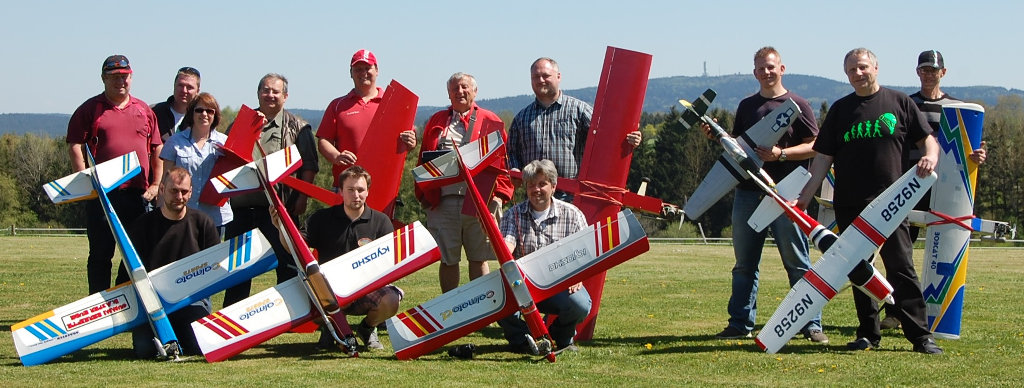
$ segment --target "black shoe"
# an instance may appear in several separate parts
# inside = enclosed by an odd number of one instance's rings
[[[878,341],[871,342],[866,338],[862,337],[851,342],[847,343],[847,349],[856,351],[857,350],[868,350],[880,347]]]
[[[944,353],[943,349],[936,344],[932,338],[928,338],[923,341],[919,343],[914,345],[913,350],[916,352],[927,354],[942,354]]]
[[[476,346],[473,344],[464,344],[453,347],[448,350],[448,354],[449,356],[461,359],[472,359],[474,356],[474,351],[476,350]]]
[[[748,332],[741,331],[741,330],[731,326],[725,328],[722,332],[718,333],[715,337],[719,339],[733,339],[752,338],[752,333]]]

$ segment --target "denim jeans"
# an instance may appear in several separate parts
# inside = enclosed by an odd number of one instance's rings
[[[537,302],[538,312],[545,314],[558,314],[557,318],[548,328],[549,333],[558,348],[563,348],[573,343],[573,338],[576,334],[575,327],[584,320],[590,311],[592,303],[591,297],[584,287],[571,295],[567,290],[557,294],[543,301]],[[523,342],[524,335],[530,334],[528,326],[520,317],[518,312],[510,316],[497,321],[504,331],[505,338],[513,345],[517,345]]]
[[[750,228],[747,222],[761,200],[761,192],[740,189],[736,189],[732,213],[733,243],[736,262],[732,272],[732,293],[728,303],[729,325],[744,332],[752,332],[756,320],[759,266],[767,233],[767,229],[759,233]],[[807,237],[783,214],[769,225],[773,235],[791,286],[797,282],[811,266],[809,256]],[[802,333],[811,330],[821,330],[820,313],[803,328]]]

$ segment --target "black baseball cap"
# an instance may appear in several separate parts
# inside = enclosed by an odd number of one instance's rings
[[[942,55],[939,51],[933,50],[929,50],[923,52],[919,54],[918,60],[918,64],[917,68],[926,67],[930,67],[938,69],[944,69],[944,61]]]
[[[128,74],[132,73],[128,58],[123,55],[111,55],[104,60],[102,67],[102,72],[105,74]]]

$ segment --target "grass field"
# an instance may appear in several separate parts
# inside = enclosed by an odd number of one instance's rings
[[[729,246],[653,245],[651,251],[610,271],[595,340],[581,343],[581,352],[563,355],[554,365],[504,351],[500,330],[494,325],[455,342],[481,346],[474,361],[449,358],[443,349],[414,361],[396,361],[391,351],[365,352],[357,360],[313,351],[314,334],[285,334],[223,363],[208,364],[199,356],[176,364],[132,359],[129,334],[121,334],[40,367],[22,367],[10,339],[10,326],[85,295],[85,237],[0,237],[0,324],[6,338],[0,340],[0,382],[5,386],[322,386],[337,384],[347,386],[773,386],[1021,386],[1024,375],[1024,297],[1024,249],[984,248],[972,250],[962,340],[938,340],[947,353],[938,357],[914,353],[899,331],[885,331],[881,349],[861,352],[845,351],[845,343],[853,339],[856,322],[850,291],[844,291],[824,309],[824,330],[833,343],[823,346],[797,338],[775,356],[760,352],[752,340],[717,340],[713,336],[726,325],[732,251]],[[768,248],[762,268],[759,325],[768,318],[788,290],[777,252]],[[408,293],[403,310],[437,295],[436,264],[398,283]],[[271,285],[272,275],[263,275],[254,282],[253,292]],[[388,335],[380,336],[388,350]],[[222,304],[217,294],[214,306]]]

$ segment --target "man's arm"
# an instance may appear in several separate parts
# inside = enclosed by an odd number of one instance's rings
[[[917,175],[920,177],[924,177],[932,173],[937,165],[939,150],[939,146],[935,137],[929,135],[918,141],[917,144],[920,149],[924,150],[924,154],[917,164]]]
[[[162,144],[151,146],[149,161],[150,165],[149,184],[146,190],[143,194],[143,198],[147,201],[151,201],[155,199],[159,193],[159,186],[162,179],[163,171],[163,160],[159,156],[163,146]]]
[[[797,145],[785,148],[785,152],[787,157],[787,161],[797,161],[809,159],[815,157],[816,153],[813,149],[813,145],[817,137],[807,137],[802,139],[801,143]],[[777,145],[770,148],[757,147],[755,151],[762,161],[778,161],[781,157],[783,149]]]
[[[72,143],[69,147],[69,157],[73,171],[78,172],[84,170],[86,166],[85,163],[84,144],[80,144]]]

